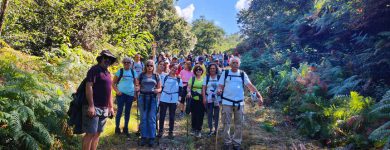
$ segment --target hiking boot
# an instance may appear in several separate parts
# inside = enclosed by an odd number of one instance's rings
[[[150,138],[148,144],[149,147],[154,147],[155,144],[154,139],[155,138]]]
[[[120,128],[115,128],[115,134],[121,134]]]
[[[233,150],[241,150],[241,149],[240,145],[234,145],[233,148]]]
[[[173,132],[169,132],[168,137],[168,139],[172,139],[170,140],[174,139]]]
[[[141,138],[140,145],[141,146],[145,146],[147,142],[147,139],[145,138]]]

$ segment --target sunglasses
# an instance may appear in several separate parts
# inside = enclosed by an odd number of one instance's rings
[[[194,69],[197,71],[204,71],[201,69]]]
[[[122,62],[125,64],[130,64],[132,62]]]
[[[147,65],[147,67],[155,67],[152,65]]]

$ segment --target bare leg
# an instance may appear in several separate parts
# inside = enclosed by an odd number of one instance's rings
[[[95,134],[92,134],[86,133],[83,138],[82,141],[82,150],[90,150],[91,148],[94,135]]]
[[[96,150],[97,148],[97,146],[99,141],[99,137],[101,132],[99,132],[95,134],[94,135],[92,143],[91,148],[90,150]]]

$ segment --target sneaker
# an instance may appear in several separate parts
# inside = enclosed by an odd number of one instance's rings
[[[169,132],[168,137],[168,139],[172,139],[170,140],[174,139],[173,133],[171,132]]]
[[[121,134],[120,128],[115,128],[115,134]]]
[[[194,137],[201,138],[201,132],[199,130],[195,135],[196,136]]]
[[[145,146],[147,142],[147,139],[145,138],[141,138],[140,145],[141,146]]]
[[[190,134],[190,135],[195,136],[196,134],[196,132],[195,131],[191,131]]]
[[[215,132],[214,131],[210,131],[208,135],[208,137],[214,136],[215,134]]]
[[[154,147],[155,144],[154,139],[155,138],[150,138],[148,144],[149,147]]]

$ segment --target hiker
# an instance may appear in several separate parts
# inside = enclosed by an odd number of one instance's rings
[[[134,60],[135,60],[132,66],[132,70],[133,68],[137,73],[138,75],[141,74],[142,71],[145,66],[144,65],[142,61],[141,60],[141,55],[137,53],[136,55],[135,53]]]
[[[257,90],[250,81],[247,75],[244,71],[238,69],[240,65],[240,59],[237,57],[232,57],[229,62],[231,70],[225,70],[222,74],[218,82],[219,86],[218,90],[218,94],[220,94],[222,99],[222,112],[223,132],[222,137],[224,142],[223,149],[229,149],[230,146],[233,145],[233,149],[239,149],[242,141],[242,129],[243,119],[244,101],[243,103],[244,97],[244,87],[246,86],[252,93],[256,93],[256,96],[259,98],[258,105],[261,106],[263,102],[263,98]],[[230,129],[232,117],[234,115],[233,123],[235,128],[233,136],[230,135]]]
[[[215,135],[218,128],[219,114],[220,107],[219,106],[220,100],[220,96],[217,95],[218,81],[220,77],[218,74],[218,68],[217,64],[212,63],[208,66],[207,70],[208,74],[205,78],[203,83],[202,94],[203,98],[203,102],[206,107],[207,115],[208,120],[209,132],[208,136],[212,136]],[[213,120],[214,122],[214,131],[213,128]]]
[[[204,57],[203,56],[199,56],[197,60],[198,60],[197,65],[201,65],[200,66],[204,72],[203,71],[202,77],[205,77],[206,75],[206,71],[205,73],[206,67],[204,63]],[[195,66],[194,67],[195,69]]]
[[[129,136],[128,125],[130,117],[130,113],[132,105],[132,103],[134,99],[135,90],[134,85],[137,74],[131,67],[132,59],[128,57],[124,57],[122,61],[124,67],[117,71],[113,79],[113,84],[112,86],[116,93],[117,109],[117,111],[115,123],[116,123],[115,134],[119,134],[121,133],[120,126],[120,120],[122,115],[123,109],[123,107],[125,107],[124,118],[124,122],[123,133]]]
[[[195,65],[193,71],[193,73],[196,75],[188,81],[187,94],[187,98],[191,98],[190,103],[186,104],[190,106],[191,114],[191,120],[192,130],[191,135],[193,135],[198,138],[202,137],[201,136],[201,131],[203,122],[204,114],[205,107],[203,103],[203,98],[201,94],[202,90],[203,79],[202,75],[204,71],[200,65]]]
[[[111,75],[109,71],[108,72],[108,67],[116,61],[116,57],[108,50],[103,50],[97,58],[96,57],[98,64],[91,67],[87,73],[86,82],[86,100],[83,104],[82,115],[82,128],[85,134],[82,140],[82,150],[96,150],[99,140],[100,133],[103,132],[103,129],[106,122],[106,118],[114,114],[113,104],[111,94],[111,88],[112,84]]]
[[[141,123],[140,121],[141,139],[140,145],[143,146],[147,143],[149,147],[153,147],[155,143],[156,129],[157,102],[157,98],[156,95],[161,92],[161,85],[160,78],[158,74],[154,73],[154,61],[149,59],[146,63],[146,66],[143,71],[138,77],[136,81],[136,91],[139,91],[138,106],[140,113]]]
[[[191,61],[186,61],[184,65],[184,69],[180,72],[180,76],[182,80],[183,84],[183,89],[184,89],[181,96],[182,96],[180,102],[180,111],[181,111],[179,115],[180,118],[184,117],[185,100],[185,98],[187,94],[188,80],[189,82],[190,78],[194,76],[193,72],[191,70]]]
[[[182,66],[178,64],[180,63],[179,62],[177,56],[173,56],[172,59],[171,63],[169,64],[171,64],[170,67],[171,68],[173,66],[178,65],[178,68],[175,74],[178,76],[179,75],[181,70],[182,70]]]
[[[183,84],[181,80],[176,74],[176,70],[178,69],[178,65],[172,65],[169,75],[165,76],[163,80],[161,80],[162,82],[162,91],[159,104],[160,108],[159,129],[158,135],[157,136],[158,138],[162,137],[164,129],[164,123],[167,109],[169,109],[169,128],[168,137],[169,139],[173,139],[173,135],[174,125],[175,115],[177,104],[178,103],[181,90],[182,90]]]

